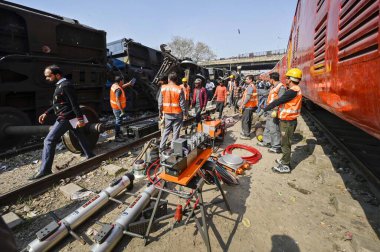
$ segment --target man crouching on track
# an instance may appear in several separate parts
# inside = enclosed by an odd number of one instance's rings
[[[164,151],[166,142],[171,131],[173,130],[173,141],[179,137],[180,131],[183,121],[183,119],[187,119],[185,103],[185,99],[183,90],[177,84],[177,80],[178,78],[176,72],[171,72],[168,76],[168,84],[162,86],[161,89],[158,101],[158,105],[160,118],[164,117],[164,131],[161,138],[160,147],[160,151]]]
[[[45,68],[44,74],[47,81],[56,85],[53,97],[53,106],[40,116],[38,120],[40,124],[43,124],[48,114],[54,111],[57,119],[44,141],[44,145],[42,155],[42,163],[39,171],[29,178],[31,180],[38,179],[52,173],[52,166],[54,158],[56,145],[62,136],[69,130],[71,131],[78,140],[87,158],[93,157],[94,155],[89,148],[86,140],[84,136],[78,128],[84,127],[86,123],[85,123],[83,115],[79,107],[73,86],[70,81],[63,77],[63,74],[60,68],[56,65],[52,65]],[[78,122],[77,122],[76,128],[72,128],[70,120],[76,118]]]
[[[300,115],[302,99],[302,95],[300,87],[298,85],[302,77],[302,71],[297,68],[291,68],[286,74],[286,84],[289,89],[279,98],[270,103],[265,109],[259,112],[258,116],[261,116],[263,113],[271,110],[277,106],[279,106],[278,115],[280,122],[281,142],[282,158],[275,160],[278,165],[272,168],[273,172],[284,173],[290,173],[291,171],[290,165],[291,151],[291,139],[293,135],[297,125],[297,117]]]

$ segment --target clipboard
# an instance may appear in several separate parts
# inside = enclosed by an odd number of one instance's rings
[[[74,118],[70,120],[69,121],[71,125],[74,129],[77,128],[77,124],[79,120],[76,118]],[[83,119],[86,124],[89,122],[86,116],[87,115],[83,115]]]

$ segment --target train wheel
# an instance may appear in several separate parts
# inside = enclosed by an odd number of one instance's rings
[[[4,129],[8,126],[27,126],[31,125],[31,123],[29,117],[23,112],[18,109],[11,107],[1,107],[0,110],[0,149],[4,150],[17,145],[26,142],[24,141],[30,137],[28,136],[9,136],[4,133]]]
[[[68,150],[74,153],[80,153],[82,152],[82,148],[81,148],[77,139],[70,130],[62,136],[62,140],[64,144]],[[88,122],[87,126],[91,123],[97,123],[99,122],[99,118],[97,114],[92,108],[85,106],[79,106],[82,112],[84,116],[85,114],[87,118],[89,122]],[[85,131],[81,129],[86,138],[88,146],[92,150],[94,149],[99,138],[99,133],[87,131]]]

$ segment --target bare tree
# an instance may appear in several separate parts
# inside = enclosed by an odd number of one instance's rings
[[[172,40],[168,45],[170,48],[173,55],[181,59],[187,57],[191,57],[192,53],[194,50],[194,41],[191,39],[183,38],[179,36],[176,36],[172,38]]]
[[[174,36],[176,37],[173,37],[171,42],[168,43],[173,55],[181,59],[185,58],[186,57],[192,58],[193,60],[197,62],[201,60],[209,60],[215,58],[216,56],[209,46],[205,43],[201,42],[194,43],[193,39],[184,38],[179,36]]]
[[[206,44],[202,42],[197,42],[195,46],[193,54],[192,59],[197,62],[203,60],[210,60],[216,58],[216,56],[209,46]]]

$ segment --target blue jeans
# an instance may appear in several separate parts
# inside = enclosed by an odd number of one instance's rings
[[[89,148],[86,139],[81,131],[83,129],[73,129],[69,121],[70,120],[57,120],[54,124],[46,137],[44,141],[44,145],[42,155],[42,163],[40,168],[40,172],[47,173],[45,172],[51,171],[55,153],[56,146],[62,136],[69,130],[71,131],[78,140],[81,147],[85,154],[88,159],[94,155]]]
[[[120,116],[122,112],[122,110],[117,110],[113,109],[113,112],[115,116],[115,135],[120,134],[121,132],[121,126],[123,119],[124,118]]]
[[[263,96],[260,96],[259,99],[258,107],[256,112],[258,113],[262,109],[261,107],[262,105],[264,109],[266,106],[267,97]]]

